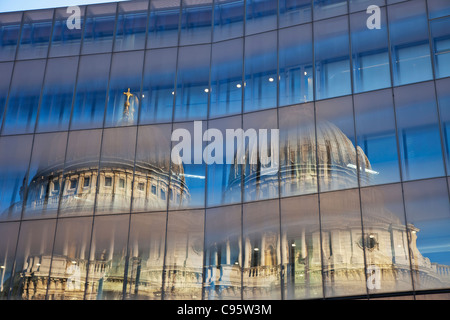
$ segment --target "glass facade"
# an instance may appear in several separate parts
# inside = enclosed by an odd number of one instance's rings
[[[79,27],[69,26],[66,8],[0,14],[0,299],[97,300],[123,299],[134,300],[316,299],[344,297],[374,298],[402,293],[410,295],[450,289],[450,141],[450,2],[446,0],[387,1],[383,0],[220,0],[198,1],[139,0],[126,2],[79,6]],[[186,146],[180,154],[173,153],[181,145]],[[278,137],[280,144],[267,146]]]

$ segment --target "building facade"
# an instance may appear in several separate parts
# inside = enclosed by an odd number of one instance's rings
[[[438,0],[145,0],[0,14],[0,299],[168,299],[280,299],[387,298],[420,299],[438,297],[450,298],[450,200],[449,196],[450,124],[450,1]],[[226,135],[227,130],[279,130],[277,170],[264,170],[270,158],[259,146],[254,154],[246,143],[241,162],[236,151],[232,162],[223,161],[210,163],[195,161],[198,154],[195,144],[181,154],[172,152],[177,142],[171,135],[178,128],[200,137],[201,152],[208,144],[207,128]],[[197,132],[196,121],[203,123],[201,132]],[[173,161],[190,157],[193,161]]]

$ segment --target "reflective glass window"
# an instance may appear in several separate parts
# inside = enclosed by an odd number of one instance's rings
[[[279,38],[278,42],[279,48],[279,106],[294,104],[313,100],[313,72],[312,68],[313,64],[312,43],[312,24],[303,25],[279,30]]]
[[[162,288],[162,273],[164,261],[166,223],[166,213],[151,213],[149,214],[140,214],[131,216],[131,222],[128,246],[128,268],[126,294],[125,299],[142,300],[160,300]]]
[[[133,51],[113,54],[111,71],[110,72],[109,91],[108,102],[105,120],[105,126],[120,126],[136,124],[138,116],[140,103],[142,99],[141,92],[141,86],[144,52],[142,51]]]
[[[199,119],[203,119],[207,117],[208,102],[210,93],[209,82],[210,65],[211,45],[199,45],[195,46],[180,47],[179,51],[177,80],[175,114],[175,121]]]
[[[82,56],[80,59],[76,92],[71,123],[71,129],[81,129],[102,127],[104,118],[106,98],[111,56],[109,53],[104,55],[94,55]]]
[[[422,290],[442,288],[447,287],[450,280],[450,210],[448,194],[447,183],[445,179],[434,179],[404,183],[404,191],[406,214],[410,244],[411,258],[414,286],[416,290]]]
[[[316,95],[316,99],[322,99],[349,94],[351,93],[351,85],[349,53],[348,16],[344,16],[314,23],[315,71]]]
[[[73,55],[78,55],[80,51],[84,21],[85,7],[83,6],[79,6],[79,10],[73,7],[71,11],[67,7],[65,8],[55,9],[55,17],[50,50],[49,55],[51,57],[55,57]]]
[[[244,0],[214,0],[214,18],[213,41],[219,41],[232,38],[238,37],[243,35],[244,23]]]
[[[123,128],[117,128],[105,129],[103,133],[100,165],[99,180],[96,204],[96,214],[100,214],[105,213],[109,214],[118,213],[126,213],[130,211],[132,191],[133,171],[134,165],[136,138],[136,127],[125,127]],[[124,180],[124,187],[120,189],[120,179]]]
[[[353,72],[353,87],[355,93],[383,88],[391,86],[390,68],[389,61],[389,51],[386,16],[385,8],[380,8],[381,19],[380,24],[380,29],[370,29],[365,25],[368,18],[367,12],[363,12],[350,15],[351,33],[351,37]]]
[[[140,115],[140,124],[145,124],[157,122],[169,122],[172,120],[175,89],[175,81],[177,57],[177,48],[167,48],[165,49],[158,49],[147,51],[145,58],[144,77],[141,108]]]
[[[19,135],[21,136],[0,137],[0,220],[20,219],[23,199],[26,186],[25,185],[32,144],[32,136],[26,135]]]
[[[440,176],[445,175],[444,170],[443,159],[440,136],[435,93],[433,82],[395,88],[394,90],[397,119],[397,128],[398,132],[403,175],[403,180],[409,180]]]
[[[431,34],[431,38],[433,49],[434,59],[434,63],[436,78],[446,77],[450,76],[450,17],[436,20],[430,22]]]
[[[243,38],[232,40],[212,44],[211,90],[211,97],[209,117],[214,117],[233,114],[240,113],[242,109],[242,79],[243,63],[242,59],[243,53]]]
[[[296,197],[281,200],[281,224],[282,240],[281,252],[284,268],[284,281],[285,299],[302,299],[319,298],[323,297],[322,284],[322,270],[319,211],[317,194],[308,196]]]
[[[276,1],[264,0],[246,0],[246,13],[245,34],[247,35],[261,32],[269,30],[273,30],[277,28],[277,14],[278,6]]]
[[[121,300],[122,298],[126,256],[129,225],[129,215],[118,215],[120,216],[97,217],[94,220],[90,250],[89,265],[87,280],[86,300]]]
[[[11,82],[10,92],[2,132],[2,134],[32,133],[35,129],[35,125],[45,68],[46,60],[30,60],[17,62],[16,61]]]
[[[243,147],[245,151],[245,157],[243,161],[244,181],[244,201],[250,201],[274,198],[279,198],[279,192],[278,174],[279,170],[279,136],[277,122],[277,111],[274,109],[260,112],[245,114],[243,120]],[[239,171],[233,171],[232,181],[239,178]],[[238,161],[243,158],[238,155],[236,158]]]
[[[314,6],[314,20],[317,20],[345,14],[347,13],[347,9],[348,5],[346,0],[314,0],[313,4]]]
[[[428,32],[428,23],[426,13],[425,1],[410,1],[388,7],[388,14],[392,60],[394,85],[400,85],[433,79],[432,73]]]
[[[10,60],[14,60],[16,53],[17,44],[19,40],[20,33],[20,29],[22,17],[22,13],[5,13],[0,15],[0,61]]]
[[[53,10],[40,10],[36,11],[32,11],[24,13],[24,19],[23,23],[20,43],[17,58],[22,59],[43,58],[47,57],[48,49],[51,35],[53,16]]]
[[[166,254],[164,274],[164,300],[182,299],[187,300],[200,300],[202,297],[202,276],[203,262],[204,240],[204,210],[198,210],[194,211],[186,210],[177,212],[169,212],[168,216]]]
[[[384,6],[386,0],[349,0],[349,8],[350,12],[363,11],[367,11],[368,7],[372,5],[380,6]],[[367,18],[370,16],[369,14],[365,17]]]
[[[400,181],[398,154],[395,126],[395,114],[393,104],[392,90],[384,90],[354,96],[354,105],[356,121],[356,129],[359,157],[368,161],[359,163],[360,184],[363,186],[396,182]]]
[[[170,137],[171,137],[171,124],[163,124],[165,125],[140,126],[138,132],[136,158],[136,162],[134,174],[134,187],[132,207],[132,212],[138,212],[166,210],[167,206],[167,200],[162,198],[167,191],[169,186],[169,173],[171,145]],[[178,184],[175,188],[172,183],[172,189],[175,194],[175,198],[185,197],[185,184]],[[138,184],[142,184],[141,189]],[[172,171],[177,170],[173,167]],[[182,169],[181,167],[176,169]]]
[[[311,0],[280,0],[279,3],[279,27],[285,27],[303,23],[311,21]]]
[[[182,3],[180,34],[180,45],[187,45],[192,44],[207,43],[211,42],[212,11],[212,6],[213,0],[200,1],[192,0],[184,0]]]
[[[0,223],[0,300],[6,300],[10,291],[11,278],[15,252],[18,234],[19,226],[20,222],[15,222],[11,223]]]
[[[400,291],[408,291],[412,290],[412,284],[410,268],[409,250],[407,229],[405,221],[405,213],[403,204],[402,187],[400,184],[386,185],[361,189],[361,201],[364,236],[356,240],[356,245],[364,249],[365,255],[367,279],[366,284],[370,294]]]
[[[116,3],[107,3],[109,4],[92,5],[87,7],[86,12],[82,50],[83,55],[84,54],[107,52],[113,51],[112,50],[115,27],[116,11]]]
[[[277,299],[281,299],[281,281],[280,274],[281,268],[280,233],[279,200],[272,200],[243,205],[243,261],[242,265],[243,271],[243,299],[248,300]]]
[[[114,47],[114,51],[132,50],[145,49],[148,10],[149,2],[145,1],[134,1],[132,2],[125,2],[119,3],[117,23],[116,33]]]
[[[280,144],[280,187],[281,196],[289,196],[303,194],[314,193],[318,191],[317,184],[316,144],[316,137],[314,123],[314,104],[304,104],[279,109]]]
[[[450,15],[450,3],[446,0],[427,0],[428,6],[428,8],[429,18],[432,19],[444,16]]]
[[[149,24],[147,48],[154,48],[174,46],[178,45],[178,34],[180,11],[180,0],[170,1],[170,2],[163,0],[155,0],[150,3],[151,8],[150,9]]]
[[[205,150],[207,158],[203,160],[208,163],[207,170],[207,206],[213,206],[225,204],[241,202],[242,170],[242,165],[236,162],[236,158],[238,154],[237,150],[241,141],[231,135],[227,137],[227,132],[233,133],[242,127],[242,120],[241,116],[237,116],[216,120],[208,121],[208,129],[211,129],[205,137],[208,141],[208,150]]]
[[[64,158],[66,149],[67,137],[67,133],[62,132],[60,133],[36,134],[34,140],[32,154],[28,176],[27,187],[26,205],[24,212],[24,218],[55,217],[60,197],[60,187],[63,181]]]
[[[250,111],[276,107],[277,103],[277,44],[277,32],[270,32],[246,37],[245,42],[245,46],[244,95],[244,111]]]
[[[1,128],[2,121],[3,119],[3,115],[5,108],[7,98],[10,84],[13,67],[13,63],[11,62],[9,63],[0,63],[0,74],[2,74],[2,77],[0,79],[0,130]]]
[[[15,259],[15,267],[12,284],[10,299],[25,300],[44,300],[47,292],[48,279],[50,272],[53,244],[55,233],[56,220],[51,219],[49,220],[42,220],[22,222],[20,230],[20,234]]]
[[[71,113],[78,63],[78,57],[69,57],[65,58],[48,59],[40,110],[37,123],[37,132],[68,130]]]
[[[208,158],[203,156],[203,151],[206,146],[206,142],[202,140],[205,134],[207,127],[207,122],[197,121],[193,122],[173,124],[171,156],[171,163],[170,190],[166,190],[166,195],[173,194],[169,199],[169,209],[192,208],[204,207],[205,203],[205,196],[206,162],[203,160]]]
[[[241,205],[221,208],[209,209],[206,211],[205,228],[205,258],[204,281],[203,287],[205,300],[216,300],[241,299],[241,280],[242,252],[241,229]]]
[[[366,283],[364,263],[364,255],[362,242],[364,243],[361,226],[361,217],[359,193],[357,189],[339,191],[320,194],[320,201],[321,227],[322,236],[323,268],[324,293],[325,297],[332,297],[352,295],[361,295],[366,293]]]
[[[97,183],[101,138],[102,130],[88,130],[86,131],[74,131],[69,133],[63,179],[61,186],[61,197],[59,209],[59,216],[88,215],[93,213]],[[89,185],[85,186],[85,179],[89,177]]]
[[[352,100],[351,96],[336,99],[323,101],[316,103],[317,139],[317,146],[319,178],[319,188],[321,192],[340,189],[352,188],[358,186],[357,175],[357,152],[355,146],[355,139]],[[368,162],[367,157],[361,151],[358,161],[360,165],[364,164]]]
[[[450,86],[450,79],[445,79],[443,80],[436,81],[436,86],[441,123],[442,139],[444,144],[445,156],[447,167],[450,163],[450,93],[448,89]]]
[[[85,291],[87,270],[90,268],[94,269],[95,265],[88,265],[96,260],[89,258],[91,235],[93,217],[85,217],[83,218],[73,218],[59,219],[57,223],[52,260],[51,263],[50,276],[48,288],[48,300],[83,300]],[[61,286],[61,279],[65,282],[65,286]]]

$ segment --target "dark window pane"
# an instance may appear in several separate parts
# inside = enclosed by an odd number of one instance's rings
[[[17,56],[18,59],[22,59],[43,58],[47,57],[49,43],[51,34],[53,17],[53,10],[39,10],[37,11],[31,11],[25,13],[19,49]]]
[[[86,12],[82,50],[83,55],[84,54],[107,52],[112,51],[113,40],[114,36],[116,12],[117,3],[110,3],[106,4],[92,5],[87,7]]]
[[[450,3],[446,0],[427,0],[428,6],[429,18],[432,19],[445,16],[450,15]]]
[[[279,27],[283,27],[290,26],[311,21],[311,0],[280,0],[279,3]]]
[[[181,22],[180,31],[180,45],[187,45],[192,44],[207,43],[211,42],[212,7],[213,0],[205,0],[200,2],[195,0],[184,0],[182,3]]]
[[[369,6],[373,5],[380,6],[384,6],[385,4],[385,0],[349,0],[349,8],[350,12],[362,11],[366,11],[367,10]],[[367,18],[371,15],[367,15],[366,18]]]
[[[450,76],[450,17],[441,19],[430,22],[434,59],[436,78],[446,77]]]
[[[154,48],[174,46],[178,45],[178,33],[180,9],[180,0],[170,1],[170,2],[163,0],[155,0],[150,3],[151,8],[150,11],[149,24],[147,48]]]
[[[442,139],[444,144],[445,160],[446,158],[447,168],[450,164],[450,90],[449,92],[450,84],[450,79],[445,79],[443,80],[436,81],[436,86],[440,115],[441,121]]]
[[[115,51],[132,50],[144,49],[145,47],[147,24],[148,9],[149,3],[148,1],[134,1],[132,2],[124,2],[119,4],[116,33],[114,48]]]
[[[445,175],[443,161],[435,95],[433,82],[401,87],[394,89],[398,131],[403,174],[403,180],[412,180]]]
[[[243,35],[244,23],[243,24],[244,16],[244,0],[214,0],[214,18],[213,41],[219,41],[232,38],[239,37]]]
[[[17,44],[19,40],[20,32],[20,28],[22,17],[22,13],[5,13],[0,15],[0,61],[10,60],[14,60],[16,52]]]
[[[273,30],[277,28],[277,2],[268,0],[246,0],[246,14],[245,35],[257,33],[269,30]]]
[[[317,20],[345,14],[347,13],[347,5],[348,7],[347,1],[343,0],[314,0],[313,5],[314,3],[314,20]]]
[[[8,296],[11,282],[12,270],[13,266],[19,227],[20,222],[16,222],[12,223],[0,223],[0,300],[6,300]]]
[[[0,77],[0,128],[1,130],[1,126],[6,103],[10,84],[13,66],[13,62],[9,62],[11,63],[0,63],[0,73],[3,77]]]
[[[73,15],[79,12],[70,10],[67,13],[67,8],[56,9],[51,46],[49,54],[50,57],[54,57],[72,55],[78,55],[80,52],[81,41],[84,22],[85,6],[80,7],[79,25],[77,25],[76,20],[67,20],[75,17]]]

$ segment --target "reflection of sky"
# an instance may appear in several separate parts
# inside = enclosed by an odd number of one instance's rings
[[[77,5],[82,5],[98,3],[119,2],[128,0],[40,0],[17,0],[13,1],[0,1],[0,12],[6,12],[19,11],[39,9],[63,7]]]

